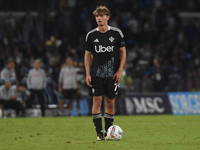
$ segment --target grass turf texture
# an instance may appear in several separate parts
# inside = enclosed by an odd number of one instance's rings
[[[200,115],[190,116],[181,116],[163,115],[161,116],[115,116],[114,124],[120,125],[124,132],[123,138],[118,141],[96,141],[96,134],[91,117],[62,117],[30,118],[14,118],[0,119],[0,150],[21,150],[25,149],[30,150],[63,150],[61,149],[79,150],[100,149],[105,150],[109,149],[122,150],[159,150],[196,150],[200,149]]]

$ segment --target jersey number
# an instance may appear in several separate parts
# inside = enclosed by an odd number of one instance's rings
[[[114,83],[114,87],[115,85],[114,91],[117,91],[117,88],[119,88],[120,84]]]

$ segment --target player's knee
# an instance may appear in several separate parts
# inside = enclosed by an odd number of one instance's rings
[[[95,98],[93,102],[93,106],[96,108],[100,108],[102,103],[102,98]]]
[[[100,109],[101,107],[102,106],[98,103],[97,103],[93,106],[97,109]]]
[[[115,102],[114,101],[110,101],[106,103],[106,107],[109,109],[114,109],[114,106]]]

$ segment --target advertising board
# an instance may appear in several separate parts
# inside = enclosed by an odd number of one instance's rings
[[[170,107],[168,98],[167,93],[157,94],[159,93],[152,93],[146,94],[138,93],[127,93],[126,96],[125,101],[126,111],[128,115],[142,115],[159,114],[172,114],[171,108]]]
[[[191,115],[200,114],[200,92],[169,92],[168,95],[169,100],[173,114],[176,115]]]

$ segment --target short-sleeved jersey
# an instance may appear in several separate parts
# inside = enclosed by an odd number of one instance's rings
[[[124,36],[120,29],[114,27],[108,26],[108,31],[104,33],[101,33],[98,28],[98,27],[90,31],[86,36],[86,42],[85,49],[93,54],[93,59],[91,71],[91,75],[92,77],[109,78],[113,77],[119,68],[120,62],[120,52],[119,48],[125,46],[125,43]]]

